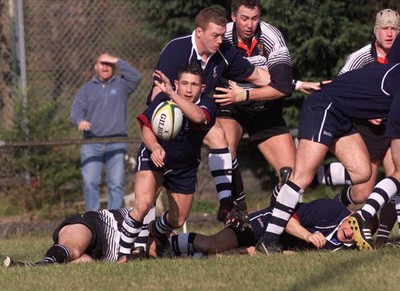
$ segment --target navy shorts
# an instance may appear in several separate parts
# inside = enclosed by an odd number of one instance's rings
[[[249,135],[250,140],[258,144],[272,137],[283,134],[290,133],[283,118],[282,107],[279,103],[275,104],[271,102],[272,106],[268,107],[267,103],[263,105],[264,107],[253,108],[248,105],[232,104],[219,108],[218,117],[222,118],[226,117],[236,120]]]
[[[391,138],[385,134],[386,128],[386,122],[379,125],[374,125],[366,120],[355,120],[354,123],[355,127],[362,137],[367,147],[370,157],[371,161],[382,161],[391,145]]]
[[[300,116],[300,122],[298,136],[299,139],[305,139],[320,143],[330,147],[333,143],[335,139],[353,134],[357,132],[354,127],[352,120],[342,113],[329,98],[325,98],[321,92],[316,92],[306,98],[303,104]]]
[[[173,193],[186,194],[192,194],[196,191],[197,187],[197,171],[199,163],[196,163],[196,165],[190,167],[186,167],[178,169],[171,169],[164,167],[160,168],[155,166],[149,156],[149,152],[145,151],[138,155],[137,160],[138,161],[135,169],[135,172],[147,170],[163,173],[164,177],[163,186],[169,191]]]
[[[58,243],[58,238],[60,230],[65,226],[75,224],[82,224],[86,226],[91,230],[92,234],[92,240],[85,252],[94,259],[102,259],[103,241],[103,225],[100,219],[98,212],[94,211],[90,211],[83,214],[79,214],[71,216],[67,218],[58,225],[52,236],[54,243]]]

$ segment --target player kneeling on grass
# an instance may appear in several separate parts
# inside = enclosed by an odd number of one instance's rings
[[[118,244],[121,233],[122,222],[132,208],[121,208],[114,210],[108,210],[90,211],[67,218],[56,228],[52,236],[54,243],[46,252],[41,261],[35,262],[19,262],[9,257],[4,258],[3,263],[4,267],[26,266],[28,267],[49,265],[57,263],[65,263],[69,262],[74,263],[90,262],[94,260],[116,261],[118,253]],[[147,257],[144,247],[137,247],[131,256],[139,259]],[[145,222],[151,219],[151,215],[145,217]]]
[[[287,224],[284,235],[281,236],[280,241],[284,250],[310,250],[322,249],[335,251],[341,249],[353,248],[354,238],[354,234],[349,224],[349,217],[352,212],[340,202],[330,199],[318,199],[308,203],[299,204],[297,208]],[[273,208],[269,207],[259,211],[249,214],[251,225],[243,230],[229,226],[213,235],[207,236],[195,233],[187,233],[170,236],[169,241],[174,256],[186,255],[191,256],[197,253],[212,254],[224,252],[241,248],[247,248],[245,253],[256,254],[254,247],[259,239],[261,238],[270,219]]]
[[[123,223],[119,254],[119,262],[126,262],[129,258],[132,246],[142,227],[143,219],[155,201],[162,187],[167,190],[169,209],[162,214],[150,227],[150,231],[161,251],[167,242],[166,234],[183,225],[190,212],[194,193],[196,189],[196,177],[201,155],[201,149],[204,137],[215,122],[217,110],[216,106],[212,99],[202,93],[204,88],[202,76],[202,69],[198,66],[188,65],[181,68],[174,83],[176,92],[173,88],[168,78],[160,71],[156,70],[155,75],[156,79],[155,83],[161,91],[150,104],[143,114],[139,115],[138,120],[142,130],[142,138],[143,142],[138,153],[135,180],[135,193],[136,197],[133,209]],[[163,140],[157,137],[153,131],[151,119],[154,111],[158,105],[167,100],[171,100],[180,108],[184,115],[182,128],[178,134],[170,140]]]

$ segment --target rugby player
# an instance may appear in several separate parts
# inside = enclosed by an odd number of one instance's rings
[[[135,171],[135,197],[134,206],[122,224],[122,233],[120,241],[119,262],[124,262],[128,260],[133,245],[142,228],[144,218],[156,200],[162,186],[167,190],[169,209],[162,214],[150,227],[150,231],[161,247],[166,243],[166,233],[183,226],[190,212],[197,181],[197,170],[200,162],[203,139],[215,122],[218,109],[212,99],[202,92],[204,88],[202,70],[198,65],[186,65],[181,68],[174,83],[176,92],[172,86],[167,76],[160,71],[156,70],[155,75],[156,79],[155,84],[161,91],[154,99],[146,110],[138,118],[141,129],[142,143],[138,151],[137,164]],[[152,115],[157,106],[167,100],[173,100],[184,114],[182,128],[176,137],[170,140],[162,140],[156,137],[151,125]]]
[[[3,267],[26,266],[30,267],[37,266],[49,265],[57,263],[76,263],[91,262],[95,260],[116,261],[118,253],[118,242],[120,237],[122,224],[123,220],[128,214],[131,208],[122,208],[114,210],[109,210],[89,211],[82,214],[74,215],[67,218],[58,225],[52,235],[54,244],[47,250],[43,258],[37,262],[23,262],[17,261],[8,256],[3,259]],[[129,254],[130,258],[142,258],[146,257],[145,251],[143,247],[135,248],[135,253]],[[146,225],[152,220],[151,216],[146,216],[145,221]]]
[[[390,176],[379,182],[361,211],[356,213],[350,219],[354,227],[358,227],[356,234],[357,246],[363,249],[371,249],[370,233],[362,231],[376,212],[391,197],[398,191],[400,175],[400,75],[400,41],[398,35],[387,57],[389,64],[365,68],[348,72],[334,79],[332,83],[324,86],[320,92],[313,93],[304,101],[300,117],[299,142],[292,174],[288,182],[281,188],[269,223],[263,238],[259,241],[257,249],[264,253],[280,251],[279,242],[279,237],[305,188],[310,184],[326,154],[330,150],[345,167],[353,184],[363,183],[369,179],[371,175],[370,163],[367,149],[360,135],[354,128],[353,119],[368,119],[387,118],[386,135],[392,139],[391,147],[395,170]]]
[[[121,234],[121,228],[124,219],[132,208],[122,208],[115,210],[106,210],[92,211],[70,217],[61,222],[52,235],[54,243],[47,251],[43,258],[39,262],[18,261],[8,256],[3,259],[3,267],[22,267],[47,266],[57,263],[85,263],[97,260],[116,261],[118,252],[118,241]],[[348,222],[349,210],[340,202],[327,199],[319,199],[299,206],[287,226],[286,231],[287,235],[283,236],[281,240],[287,249],[294,250],[306,249],[310,250],[321,249],[335,250],[350,246],[354,238],[353,232],[350,228]],[[185,254],[190,256],[196,253],[212,254],[244,247],[254,246],[257,240],[261,237],[271,215],[271,207],[250,214],[251,226],[241,231],[231,225],[213,235],[209,236],[193,233],[186,233],[170,236],[171,250],[173,256],[178,257]],[[149,257],[157,257],[154,242],[151,238],[148,243],[148,254],[141,248],[135,248],[134,252],[129,255],[131,259],[143,259]]]
[[[285,250],[312,250],[321,249],[334,251],[339,249],[351,247],[354,241],[354,234],[350,227],[349,222],[350,210],[341,203],[331,199],[318,199],[308,203],[299,204],[289,221],[286,227],[284,235],[281,236],[280,241]],[[186,233],[170,236],[169,240],[172,254],[174,256],[181,256],[185,255],[192,256],[198,253],[209,254],[219,253],[240,248],[248,248],[246,253],[254,254],[254,247],[259,239],[261,238],[271,217],[272,206],[250,214],[249,215],[251,226],[241,230],[231,226],[227,227],[215,234],[210,236],[194,233]]]

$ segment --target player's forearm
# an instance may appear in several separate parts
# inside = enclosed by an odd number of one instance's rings
[[[188,119],[197,124],[202,124],[206,121],[206,117],[202,109],[197,105],[188,100],[183,97],[180,96],[175,92],[168,94],[170,96],[171,100],[175,102],[185,115]]]
[[[260,87],[267,86],[271,81],[270,75],[268,71],[265,70],[258,67],[256,67],[252,74],[247,78],[245,79],[255,85]]]
[[[308,239],[307,239],[312,233],[302,226],[299,221],[293,218],[290,218],[285,229],[285,232],[289,234],[307,242],[308,242]]]
[[[129,89],[131,92],[135,90],[138,86],[141,80],[141,76],[138,71],[138,70],[133,67],[127,62],[120,59],[116,62],[120,70],[122,75],[129,85]]]
[[[270,86],[264,86],[264,87],[252,89],[253,90],[249,90],[249,100],[260,101],[273,100],[281,98],[285,96],[286,95],[278,90],[277,90]]]
[[[154,149],[161,146],[158,142],[156,137],[154,133],[151,129],[146,126],[143,126],[142,131],[141,137],[143,142],[150,151],[154,151]]]

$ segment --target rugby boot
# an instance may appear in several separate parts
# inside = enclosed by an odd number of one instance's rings
[[[37,263],[31,262],[19,262],[12,259],[12,258],[8,256],[4,258],[3,262],[3,266],[4,268],[15,267],[33,267],[38,265]]]
[[[358,249],[364,251],[369,251],[373,250],[372,246],[372,242],[371,231],[367,226],[367,224],[365,220],[362,216],[360,212],[355,212],[349,217],[349,221],[350,227],[354,233],[355,243]]]

